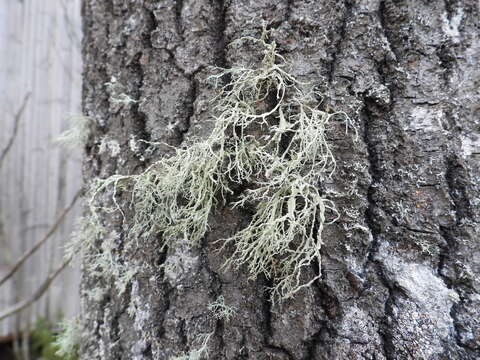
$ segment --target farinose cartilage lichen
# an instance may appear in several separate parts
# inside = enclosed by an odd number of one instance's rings
[[[90,206],[91,216],[96,219],[96,197],[108,189],[112,194],[114,207],[103,211],[122,211],[116,200],[117,191],[122,187],[131,192],[131,201],[134,217],[127,235],[132,241],[160,234],[162,239],[160,246],[173,245],[179,239],[188,241],[191,246],[196,246],[208,230],[208,218],[214,209],[226,205],[236,207],[254,207],[255,211],[248,226],[227,239],[219,240],[224,246],[232,246],[233,254],[226,262],[225,266],[246,267],[250,279],[254,279],[261,274],[274,281],[273,298],[286,299],[316,279],[302,280],[302,270],[315,262],[321,265],[322,230],[327,223],[334,221],[337,215],[334,203],[322,194],[320,185],[330,177],[335,168],[335,160],[327,140],[328,122],[338,115],[349,122],[345,114],[329,113],[318,109],[319,95],[288,72],[284,58],[277,53],[275,42],[267,42],[265,32],[261,39],[246,37],[235,42],[230,46],[240,46],[247,41],[261,47],[265,54],[259,68],[234,67],[209,77],[220,89],[212,111],[216,125],[207,140],[197,142],[185,149],[177,149],[173,156],[159,160],[138,175],[116,175],[103,180],[97,180],[91,190]],[[233,194],[234,182],[248,188],[241,194]],[[224,78],[230,78],[228,84],[220,86]],[[237,201],[227,204],[227,199],[236,197]]]

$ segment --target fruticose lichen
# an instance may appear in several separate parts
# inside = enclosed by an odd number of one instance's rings
[[[117,201],[117,195],[120,190],[131,191],[130,207],[134,215],[126,234],[129,240],[161,238],[158,247],[173,246],[180,240],[188,242],[193,247],[198,246],[208,229],[208,218],[217,207],[255,208],[249,224],[231,237],[219,240],[222,248],[231,247],[233,252],[224,265],[239,268],[244,266],[251,280],[263,275],[273,280],[272,299],[286,299],[317,279],[321,269],[322,230],[338,216],[334,203],[322,193],[322,185],[335,171],[335,160],[327,139],[328,123],[335,119],[344,121],[348,128],[350,123],[346,114],[326,112],[317,108],[322,98],[310,85],[299,81],[288,70],[286,61],[277,51],[275,42],[269,42],[265,31],[261,38],[243,37],[230,45],[241,46],[247,42],[258,47],[265,53],[259,67],[236,66],[229,69],[219,69],[217,74],[209,77],[219,90],[212,109],[215,126],[208,139],[195,142],[189,147],[175,149],[174,155],[160,159],[140,174],[132,175],[115,175],[108,178],[94,180],[88,200],[91,215],[86,220],[87,228],[103,234],[107,233],[100,224],[98,211],[119,212],[124,216],[124,211]],[[302,277],[303,269],[318,263],[317,277],[307,280]],[[109,208],[98,205],[100,194],[110,194],[113,206]],[[95,265],[109,259],[104,248],[102,257],[92,260]],[[233,194],[239,183],[247,189],[240,194]]]
[[[55,344],[58,348],[56,354],[61,357],[65,359],[71,360],[78,359],[78,354],[79,346],[81,339],[81,326],[79,318],[75,317],[67,321],[63,321],[61,324],[61,329],[60,333],[56,336]]]
[[[219,319],[226,321],[224,322],[229,322],[236,312],[236,310],[233,306],[225,304],[225,298],[221,295],[213,302],[208,305],[208,308],[212,313],[215,318],[221,320]]]
[[[199,348],[191,351],[184,355],[174,357],[169,360],[200,360],[208,358],[209,351],[208,348],[208,343],[213,333],[209,333],[207,334],[200,334],[198,337],[199,341],[200,339],[201,344]]]
[[[57,138],[55,142],[69,148],[76,148],[83,147],[87,142],[91,132],[92,119],[85,116],[73,116],[69,118],[70,128],[62,133]]]

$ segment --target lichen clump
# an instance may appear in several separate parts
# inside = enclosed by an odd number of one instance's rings
[[[241,46],[248,42],[262,49],[264,56],[260,65],[254,68],[238,66],[222,70],[209,78],[219,89],[212,111],[216,126],[206,140],[196,142],[187,148],[176,149],[174,155],[160,159],[138,175],[117,175],[95,182],[92,188],[90,200],[92,216],[99,210],[94,205],[97,196],[110,188],[115,208],[106,210],[122,211],[116,200],[118,190],[122,187],[131,191],[131,205],[134,216],[127,234],[131,240],[161,236],[160,247],[173,246],[181,238],[193,246],[197,246],[208,230],[208,219],[213,210],[221,206],[255,209],[248,225],[231,237],[221,240],[223,247],[230,247],[234,250],[224,266],[245,267],[251,280],[263,275],[273,280],[273,298],[285,299],[316,280],[302,278],[304,268],[316,264],[321,265],[322,231],[325,225],[335,220],[337,215],[334,203],[321,192],[322,185],[331,175],[335,168],[335,161],[327,139],[328,124],[333,118],[349,119],[343,114],[326,112],[317,108],[321,98],[309,85],[301,82],[288,72],[286,60],[277,52],[275,42],[268,41],[265,32],[260,39],[248,37],[235,41],[231,46]],[[238,188],[246,189],[239,194],[233,191]]]
[[[55,344],[58,348],[57,355],[65,359],[71,360],[78,359],[78,353],[81,340],[81,326],[80,321],[78,317],[75,317],[67,321],[61,322],[61,331],[56,338]]]

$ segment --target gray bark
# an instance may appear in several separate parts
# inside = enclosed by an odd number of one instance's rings
[[[324,231],[322,279],[283,304],[271,305],[266,288],[272,280],[248,281],[246,271],[220,269],[228,254],[215,252],[215,242],[245,225],[246,215],[228,208],[220,209],[211,217],[211,228],[199,249],[176,248],[160,251],[157,241],[129,244],[122,235],[122,217],[118,214],[105,214],[101,221],[117,234],[115,258],[126,265],[141,262],[148,269],[134,277],[123,294],[119,294],[112,282],[84,272],[82,290],[85,335],[81,350],[83,359],[169,359],[200,347],[200,335],[214,332],[208,343],[210,359],[480,359],[480,323],[479,166],[480,140],[479,104],[480,56],[479,7],[477,1],[377,0],[336,1],[210,0],[158,1],[84,0],[84,113],[97,122],[85,161],[85,179],[137,173],[161,156],[160,151],[140,155],[128,147],[131,138],[165,142],[178,147],[191,136],[206,136],[212,127],[208,112],[213,90],[206,83],[209,65],[227,66],[256,55],[245,49],[231,49],[225,45],[239,36],[260,34],[262,18],[268,21],[274,39],[299,78],[318,84],[331,108],[347,112],[358,123],[359,139],[343,135],[343,127],[330,136],[338,167],[329,187],[344,195],[335,199],[342,217]],[[214,319],[206,307],[221,295],[238,310],[230,322]],[[123,106],[114,104],[104,85],[115,77],[125,93],[140,102]],[[187,259],[175,277],[166,277],[160,265],[180,257]],[[119,142],[121,153],[98,151],[101,137]],[[101,300],[92,300],[84,292],[100,285],[106,290]]]

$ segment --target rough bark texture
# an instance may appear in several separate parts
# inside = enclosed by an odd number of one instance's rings
[[[140,153],[129,147],[130,138],[165,142],[178,147],[190,136],[206,136],[211,128],[208,112],[213,90],[206,83],[207,65],[227,66],[256,55],[246,50],[226,48],[227,43],[243,35],[259,35],[262,19],[266,19],[282,54],[291,62],[294,75],[318,85],[324,93],[330,108],[346,111],[358,124],[359,139],[344,135],[341,129],[330,135],[339,167],[329,186],[340,194],[335,200],[341,212],[340,220],[325,229],[322,279],[290,301],[274,306],[268,301],[268,280],[247,281],[245,271],[221,270],[226,254],[214,252],[214,241],[240,229],[248,219],[241,212],[220,208],[211,220],[211,228],[200,249],[170,249],[162,253],[154,241],[131,245],[122,236],[122,216],[107,214],[103,220],[115,235],[116,259],[125,264],[141,262],[150,270],[136,275],[122,295],[110,283],[89,273],[84,274],[83,292],[101,284],[107,293],[97,302],[83,295],[83,314],[87,331],[82,346],[82,359],[168,359],[201,347],[200,335],[214,332],[208,343],[210,359],[480,359],[480,248],[479,235],[480,173],[479,70],[480,50],[478,1],[376,0],[339,1],[275,0],[184,0],[170,1],[84,0],[84,112],[98,124],[85,161],[85,178],[137,173],[160,156],[160,152]],[[206,306],[221,295],[238,310],[230,322],[214,319]],[[139,103],[115,104],[104,85],[115,77],[122,90]],[[104,137],[119,143],[122,152],[99,152],[99,140]],[[178,272],[167,276],[159,265],[182,258]]]

